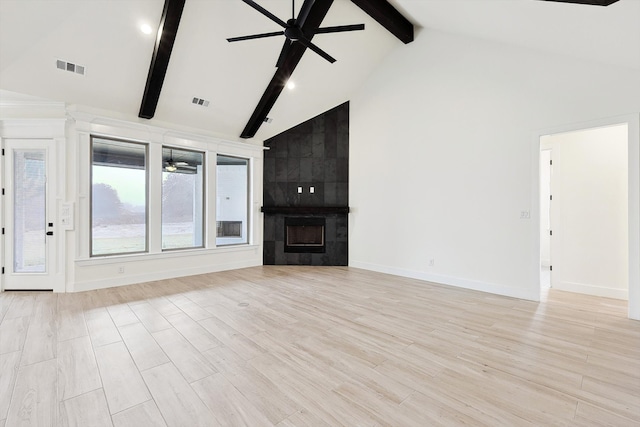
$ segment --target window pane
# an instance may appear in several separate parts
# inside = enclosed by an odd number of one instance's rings
[[[91,256],[143,252],[147,251],[147,196],[146,145],[96,138],[92,138],[92,174]]]
[[[203,247],[203,185],[204,181],[203,161],[204,153],[168,148],[163,148],[162,223],[162,249],[173,249]]]
[[[46,210],[46,204],[45,150],[14,150],[14,271],[18,273],[46,273],[46,222],[45,218]]]
[[[248,180],[248,159],[244,159],[226,156],[217,155],[217,189],[216,220],[217,230],[216,245],[223,245],[248,243],[248,197],[249,193]]]

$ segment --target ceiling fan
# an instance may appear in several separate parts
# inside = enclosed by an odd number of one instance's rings
[[[283,46],[277,61],[276,67],[280,67],[285,59],[290,48],[293,43],[299,43],[313,51],[331,63],[337,61],[327,53],[311,42],[310,38],[317,34],[333,33],[342,32],[364,30],[364,24],[347,25],[318,28],[310,35],[302,29],[315,0],[305,0],[296,19],[295,14],[295,0],[292,0],[292,18],[285,22],[252,0],[241,0],[262,14],[281,26],[284,30],[280,31],[228,38],[228,42],[233,42],[277,36],[284,35],[286,39]]]
[[[166,172],[175,172],[179,170],[184,170],[195,171],[197,168],[189,163],[184,161],[174,161],[173,156],[172,149],[171,151],[170,158],[163,162],[163,167]]]

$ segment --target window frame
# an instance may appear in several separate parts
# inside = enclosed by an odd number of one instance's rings
[[[202,151],[196,149],[192,149],[179,146],[161,144],[161,153],[166,148],[171,150],[192,152],[193,153],[198,153],[202,155],[202,202],[202,218],[201,222],[202,233],[201,240],[202,242],[200,246],[193,246],[177,248],[163,248],[163,240],[164,234],[162,230],[163,222],[163,189],[161,183],[160,205],[160,245],[161,253],[189,250],[207,249],[207,243],[208,230],[207,223],[207,207],[208,199],[207,195],[208,191],[207,182],[207,169],[208,156],[206,150]],[[162,174],[164,172],[161,168],[161,181],[162,183]],[[161,161],[164,161],[162,154],[161,156]]]
[[[215,158],[216,174],[216,198],[215,196],[216,204],[214,214],[214,221],[216,225],[215,240],[215,247],[223,248],[237,246],[250,245],[252,237],[252,222],[251,211],[252,189],[252,161],[251,157],[243,157],[239,155],[232,155],[221,152],[216,152]],[[223,157],[242,160],[246,161],[246,198],[245,203],[246,220],[247,222],[244,242],[223,244],[218,244],[217,227],[218,218],[217,215],[218,205],[217,207],[218,184],[217,174],[218,172],[218,157]]]
[[[91,134],[90,139],[89,154],[90,158],[89,165],[89,226],[88,234],[89,238],[89,257],[94,259],[117,256],[149,254],[149,237],[150,232],[149,225],[150,220],[149,215],[150,211],[149,176],[149,143],[124,139]],[[93,232],[93,178],[94,156],[94,140],[97,139],[128,144],[143,146],[144,150],[145,190],[145,248],[143,251],[125,252],[118,252],[103,254],[93,254],[94,245]]]

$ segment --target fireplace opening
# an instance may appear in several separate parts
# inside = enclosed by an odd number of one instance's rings
[[[325,218],[319,217],[285,217],[285,232],[284,251],[292,253],[325,253]]]

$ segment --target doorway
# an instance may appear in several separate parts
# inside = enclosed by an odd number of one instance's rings
[[[628,300],[630,317],[637,303],[632,297],[638,286],[637,277],[634,273],[639,264],[629,256],[638,244],[637,236],[633,233],[635,221],[632,216],[637,210],[634,191],[634,177],[637,173],[638,162],[632,155],[637,149],[637,121],[631,120],[626,123],[612,123],[550,133],[539,137],[539,179],[540,287],[543,292],[547,286],[562,290],[599,296]],[[546,264],[550,265],[549,277],[545,277]]]
[[[541,144],[540,163],[540,256],[541,260],[540,271],[540,284],[543,289],[547,289],[551,287],[551,223],[550,219],[551,211],[551,201],[552,195],[551,191],[552,171],[552,147]]]
[[[55,228],[55,199],[52,195],[56,187],[56,176],[55,172],[56,158],[55,142],[51,140],[6,139],[3,150],[4,174],[4,261],[3,290],[53,290],[55,286],[54,270],[56,263],[56,244],[57,234]]]

